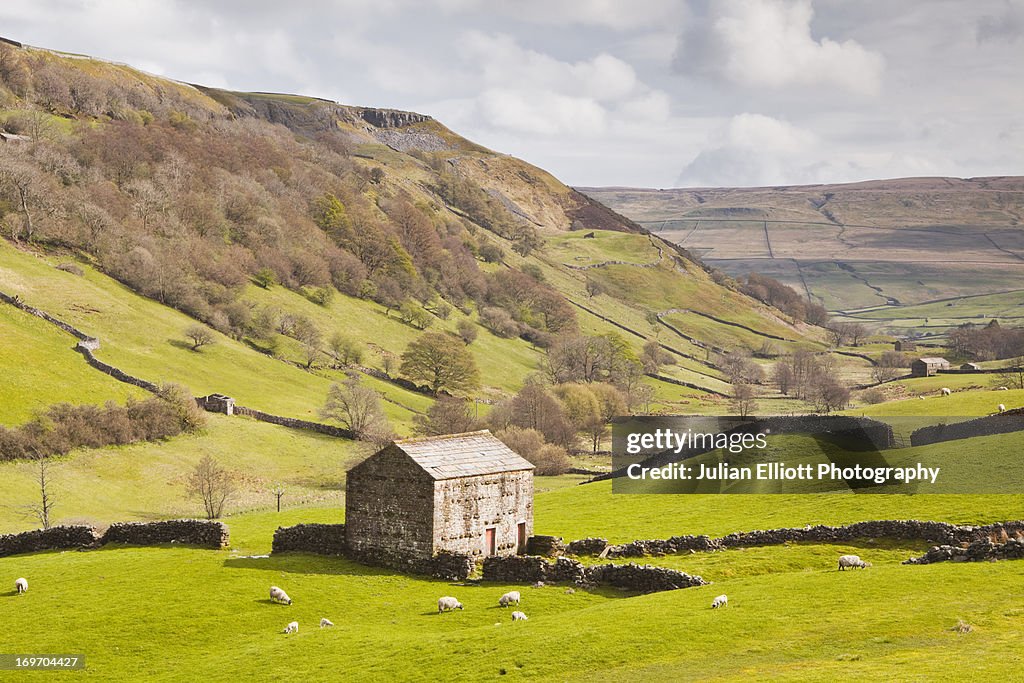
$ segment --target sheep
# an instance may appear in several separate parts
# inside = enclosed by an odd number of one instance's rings
[[[1005,404],[999,404],[997,407],[999,413],[1004,413],[1006,410]]]
[[[514,611],[512,614],[512,622],[519,621],[525,621],[529,619],[526,614],[520,611]]]
[[[943,396],[950,396],[952,392],[953,391],[949,388],[942,387],[940,391]]]
[[[921,400],[925,400],[926,398],[926,397],[922,395],[923,396],[919,396],[920,401]]]
[[[446,611],[463,610],[464,608],[461,602],[460,602],[453,597],[447,596],[439,598],[438,602],[438,614]]]
[[[27,579],[23,578],[18,578],[15,582],[15,589],[18,594],[23,594],[27,592],[28,588],[28,584]]]
[[[282,632],[282,633],[287,634],[297,634],[299,625],[297,621],[292,621],[294,622],[290,622]]]
[[[292,605],[292,599],[281,589],[275,586],[271,586],[270,591],[270,600],[273,602],[278,602],[289,605]]]
[[[509,606],[511,604],[519,605],[521,597],[519,591],[510,591],[501,596],[499,600],[499,606],[504,608]]]
[[[322,618],[320,622],[320,628],[325,628],[334,626],[333,622],[326,618]]]
[[[711,605],[711,609],[717,609],[728,605],[728,599],[727,595],[723,594],[714,598],[714,599]]]
[[[1001,386],[996,389],[999,391],[1008,391],[1008,387],[1004,386]]]
[[[866,568],[871,566],[870,564],[862,560],[856,555],[842,555],[838,561],[838,569],[841,571],[847,568]]]

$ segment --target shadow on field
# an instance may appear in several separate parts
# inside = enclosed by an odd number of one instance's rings
[[[316,575],[363,576],[402,576],[413,579],[433,581],[455,585],[464,584],[423,576],[414,576],[383,568],[367,566],[341,557],[330,557],[314,555],[289,553],[262,558],[249,558],[245,557],[229,558],[224,561],[224,567],[231,569],[262,570],[283,573]]]

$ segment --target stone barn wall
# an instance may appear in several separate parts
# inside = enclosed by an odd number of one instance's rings
[[[348,471],[346,487],[346,546],[354,553],[393,554],[395,562],[413,558],[430,559],[435,552],[432,540],[434,480],[396,446],[392,445]]]
[[[514,555],[519,551],[518,538],[518,523],[526,523],[525,539],[533,533],[533,473],[529,470],[436,481],[434,486],[433,541],[435,548],[474,556],[485,556],[485,529],[495,527],[496,549],[498,555]]]

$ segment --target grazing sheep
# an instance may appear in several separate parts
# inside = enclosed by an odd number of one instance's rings
[[[921,400],[925,400],[926,397],[922,395],[923,396],[919,396],[920,401]]]
[[[711,609],[717,609],[728,605],[728,598],[726,594],[722,594],[714,598],[714,599],[711,605]]]
[[[23,578],[18,578],[15,582],[15,589],[18,594],[22,594],[27,592],[28,588],[28,584],[27,579]]]
[[[543,588],[546,584],[542,581],[538,581],[531,585],[532,588]]]
[[[322,618],[320,622],[320,628],[325,628],[334,626],[333,622],[326,618]]]
[[[866,568],[870,566],[870,563],[864,562],[856,555],[844,555],[839,558],[838,563],[838,569],[843,570],[846,568]]]
[[[996,407],[998,408],[998,412],[1001,413],[1005,412],[1006,410],[1005,404],[1000,404]]]
[[[504,608],[514,603],[514,604],[519,605],[521,597],[519,591],[510,591],[500,597],[499,602],[499,606]]]
[[[289,605],[292,605],[292,599],[281,589],[275,586],[271,586],[270,591],[270,600],[273,602],[278,602]]]
[[[440,598],[438,601],[438,613],[449,611],[454,611],[455,609],[462,610],[464,609],[462,603],[457,600],[454,597],[446,596]]]
[[[1001,386],[997,388],[997,390],[1002,391],[1008,391],[1008,387],[1004,386]]]
[[[945,388],[945,387],[940,390],[942,395],[945,396],[950,396],[952,392],[953,391],[949,388]]]
[[[286,626],[282,633],[287,634],[298,634],[298,621],[293,621]]]
[[[512,614],[512,622],[519,621],[525,621],[529,619],[526,614],[520,611],[514,611]]]

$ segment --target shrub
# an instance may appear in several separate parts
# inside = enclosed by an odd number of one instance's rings
[[[78,266],[72,263],[62,263],[56,266],[57,269],[80,277],[84,276],[84,271]]]

